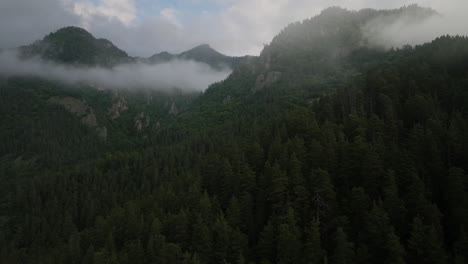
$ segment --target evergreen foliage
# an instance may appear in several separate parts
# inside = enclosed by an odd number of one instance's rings
[[[324,73],[317,68],[316,51],[295,48],[303,42],[295,39],[295,30],[312,29],[316,23],[360,18],[366,11],[356,14],[330,8],[318,18],[289,26],[265,50],[255,63],[262,64],[266,54],[283,50],[287,54],[270,61],[271,65],[285,74],[279,82],[258,91],[252,91],[257,76],[265,71],[251,71],[251,64],[242,65],[225,81],[213,85],[193,102],[185,96],[171,96],[185,102],[186,107],[178,117],[166,116],[167,125],[160,129],[135,133],[131,121],[143,99],[128,92],[130,110],[115,120],[105,116],[111,96],[105,92],[82,88],[64,89],[58,84],[27,78],[2,79],[0,86],[0,200],[0,261],[8,263],[328,263],[464,263],[468,257],[467,215],[468,123],[468,38],[445,36],[423,45],[387,51],[362,48],[350,50],[338,70],[332,67]],[[47,104],[48,97],[71,93],[85,100],[94,107],[99,120],[109,127],[109,137],[106,142],[60,106]],[[342,64],[355,70],[353,75],[343,74]],[[229,94],[230,102],[222,102]],[[355,38],[352,30],[348,38]]]

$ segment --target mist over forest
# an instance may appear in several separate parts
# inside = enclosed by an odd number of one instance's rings
[[[27,0],[8,0],[0,2],[0,23],[0,33],[12,38],[0,39],[0,263],[128,264],[132,263],[237,264],[307,264],[416,263],[455,264],[468,263],[468,43],[464,0],[418,1],[418,6],[399,0],[391,2],[361,1],[183,1],[173,5],[136,0],[109,0],[83,1],[43,0],[36,10]]]
[[[118,88],[120,89],[125,88],[129,89],[134,88],[147,88],[166,91],[169,91],[174,88],[190,92],[201,91],[205,90],[210,84],[223,80],[230,74],[231,70],[227,68],[220,70],[211,68],[209,65],[191,60],[174,60],[162,63],[152,64],[141,62],[132,62],[118,65],[114,67],[110,68],[95,66],[81,66],[59,64],[36,57],[25,59],[21,59],[17,53],[10,51],[5,51],[0,54],[0,74],[8,76],[22,75],[38,77],[54,81],[58,81],[70,84],[85,83],[100,86],[107,89]]]

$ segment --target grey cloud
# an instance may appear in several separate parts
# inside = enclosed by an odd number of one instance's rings
[[[217,50],[229,55],[258,55],[264,44],[269,43],[274,36],[289,23],[312,17],[325,8],[334,5],[356,10],[363,8],[388,9],[416,3],[428,7],[432,7],[444,14],[444,17],[449,19],[427,21],[426,25],[418,25],[414,24],[410,27],[405,26],[403,19],[386,27],[378,37],[382,42],[396,46],[407,44],[417,44],[427,41],[444,34],[466,34],[466,30],[462,26],[467,24],[465,16],[458,15],[458,10],[466,10],[466,0],[403,0],[387,1],[365,0],[321,0],[317,1],[303,0],[266,0],[262,1],[242,0],[235,1],[224,1],[224,8],[218,13],[196,14],[180,13],[184,23],[182,27],[177,27],[158,17],[151,17],[138,21],[129,27],[119,26],[115,21],[111,27],[108,23],[93,23],[89,29],[94,33],[106,36],[133,55],[148,56],[161,51],[180,52],[202,43],[208,43]]]
[[[149,56],[162,51],[177,53],[191,48],[199,44],[206,43],[223,53],[230,55],[258,55],[264,44],[269,43],[274,36],[289,23],[311,17],[317,14],[323,9],[332,5],[340,6],[355,10],[368,7],[379,9],[396,8],[414,3],[434,8],[444,14],[444,19],[428,21],[423,25],[414,25],[410,28],[397,23],[387,26],[379,37],[382,41],[394,45],[422,43],[444,34],[466,34],[467,16],[460,13],[468,9],[467,0],[396,0],[392,1],[372,0],[266,0],[259,1],[245,0],[200,0],[219,4],[222,9],[215,13],[196,14],[186,10],[178,10],[177,14],[182,26],[175,26],[158,14],[150,16],[139,17],[127,25],[118,20],[110,18],[101,13],[97,13],[85,19],[72,12],[73,3],[86,1],[84,0],[1,0],[0,5],[0,47],[10,47],[28,44],[50,32],[64,26],[73,25],[83,26],[96,36],[107,38],[133,56]]]
[[[111,69],[99,67],[77,67],[66,65],[60,65],[50,62],[44,61],[38,58],[23,60],[19,59],[16,53],[12,51],[5,51],[0,54],[0,75],[12,76],[13,75],[25,75],[39,77],[51,80],[74,84],[75,83],[84,83],[101,86],[107,88],[150,88],[160,90],[169,90],[173,88],[177,88],[187,91],[202,91],[207,88],[210,84],[223,80],[232,72],[228,69],[220,71],[214,70],[208,65],[192,61],[187,61],[177,60],[162,64],[150,65],[143,63],[136,63],[119,65]]]
[[[395,47],[400,47],[407,44],[414,45],[430,42],[436,38],[445,35],[468,35],[468,28],[466,27],[468,20],[463,10],[468,10],[468,2],[463,1],[453,0],[451,5],[441,5],[436,1],[428,1],[429,6],[433,6],[438,14],[430,17],[422,21],[414,21],[413,17],[409,16],[403,16],[398,19],[391,21],[381,17],[374,20],[364,27],[363,30],[374,44],[388,48]]]
[[[12,48],[28,44],[36,40],[41,39],[44,35],[67,25],[79,25],[80,19],[69,11],[66,7],[64,2],[60,0],[0,0],[0,48]]]

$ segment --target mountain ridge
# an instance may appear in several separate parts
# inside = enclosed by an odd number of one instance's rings
[[[153,55],[146,59],[149,63],[153,63],[154,64],[166,62],[173,60],[191,60],[204,63],[209,65],[217,69],[222,69],[227,67],[232,68],[237,66],[242,63],[246,62],[249,56],[244,56],[234,57],[225,55],[212,48],[209,44],[200,44],[191,49],[182,52],[177,54],[172,54],[166,51],[161,52]]]
[[[208,44],[202,44],[178,54],[173,54],[164,51],[153,55],[147,58],[142,58],[129,56],[126,52],[120,49],[111,41],[107,39],[94,37],[90,32],[83,28],[74,26],[67,26],[59,29],[46,35],[43,39],[19,48],[22,57],[27,58],[35,56],[40,56],[44,59],[66,64],[72,64],[90,66],[97,66],[112,67],[121,64],[136,62],[140,62],[152,64],[167,62],[177,59],[180,60],[190,60],[207,64],[215,69],[221,69],[235,66],[242,62],[244,57],[232,57],[222,54],[214,49]]]

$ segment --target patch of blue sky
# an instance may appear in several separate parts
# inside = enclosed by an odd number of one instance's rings
[[[216,14],[222,10],[223,6],[219,4],[212,0],[152,0],[136,0],[136,4],[138,12],[138,17],[143,18],[149,16],[159,16],[162,9],[169,8],[174,9],[181,13],[198,15],[207,12],[211,14]]]

